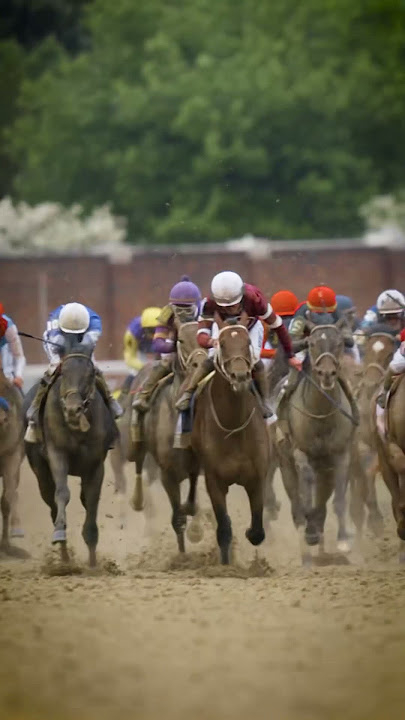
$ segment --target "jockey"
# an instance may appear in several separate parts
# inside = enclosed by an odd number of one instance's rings
[[[290,338],[280,316],[276,315],[272,307],[260,290],[253,285],[245,284],[240,276],[236,272],[227,271],[218,273],[213,279],[211,285],[212,296],[205,299],[199,320],[198,341],[202,348],[212,349],[211,355],[215,353],[215,349],[218,344],[218,327],[215,321],[215,314],[219,315],[223,321],[232,318],[239,318],[242,312],[246,312],[250,319],[248,327],[254,364],[254,379],[263,404],[264,417],[277,420],[269,404],[268,397],[268,381],[265,367],[260,357],[262,349],[263,327],[262,321],[277,333],[278,339],[285,351],[290,365],[301,370],[301,361],[295,358]],[[215,367],[212,359],[208,359],[191,377],[187,378],[182,390],[182,394],[175,407],[180,411],[188,410],[192,396],[201,380]]]
[[[199,289],[187,276],[183,276],[180,281],[174,285],[170,292],[169,302],[162,310],[157,321],[152,344],[152,351],[161,355],[161,360],[154,365],[146,381],[137,393],[132,407],[139,412],[146,412],[149,408],[150,399],[158,383],[171,372],[173,360],[176,350],[177,334],[175,321],[182,323],[195,321],[199,315],[201,303],[201,293]]]
[[[384,381],[383,389],[377,399],[378,404],[381,408],[385,408],[388,394],[391,388],[394,376],[401,374],[405,371],[405,331],[404,327],[405,323],[405,298],[403,294],[393,289],[382,292],[377,300],[378,316],[379,321],[384,323],[391,332],[395,331],[400,341],[400,346],[396,351],[386,373]]]
[[[134,318],[127,327],[124,337],[124,359],[128,367],[133,371],[139,371],[144,365],[150,355],[154,356],[152,349],[152,344],[155,331],[158,324],[158,320],[161,312],[161,308],[155,307],[148,307],[143,310],[141,315]]]
[[[2,364],[4,375],[16,386],[21,390],[23,385],[23,377],[26,361],[22,345],[18,332],[17,327],[11,318],[7,315],[5,315],[2,304],[0,302],[0,347],[2,359]]]
[[[377,324],[386,326],[389,333],[397,333],[399,339],[399,334],[404,326],[404,320],[405,298],[401,292],[395,289],[389,289],[384,291],[378,296],[376,305],[368,309],[361,322],[360,326],[355,335],[356,342],[360,348],[364,345],[366,337],[371,333]]]
[[[82,304],[74,302],[60,306],[50,313],[46,329],[43,335],[44,345],[50,364],[39,384],[36,394],[27,412],[28,425],[25,437],[26,442],[37,443],[37,434],[38,415],[43,400],[59,368],[66,344],[66,340],[74,334],[82,346],[94,348],[102,332],[101,320],[97,313]],[[122,415],[122,409],[116,400],[112,397],[107,384],[100,370],[95,365],[96,381],[97,387],[115,419]]]
[[[326,324],[335,324],[340,317],[337,308],[337,301],[335,293],[331,288],[322,285],[312,288],[308,295],[306,303],[306,310],[304,314],[296,314],[289,327],[289,331],[295,350],[306,351],[307,341],[311,331],[311,322],[319,325]],[[290,372],[287,383],[284,387],[279,407],[282,409],[300,382],[301,376]],[[353,418],[358,419],[358,410],[348,381],[339,373],[339,381],[351,405]],[[348,325],[342,329],[346,349],[352,348],[354,344],[352,333]]]
[[[283,324],[287,330],[299,304],[298,299],[294,293],[288,290],[282,290],[272,295],[270,300],[270,304],[277,315],[281,317]],[[264,325],[264,332],[262,349],[261,353],[261,357],[265,365],[269,365],[274,357],[278,346],[278,338],[277,334],[273,329],[272,333],[268,325]]]
[[[344,315],[346,318],[350,327],[354,331],[360,326],[360,322],[357,316],[357,309],[353,301],[349,296],[341,295],[336,295],[337,309],[339,315]]]

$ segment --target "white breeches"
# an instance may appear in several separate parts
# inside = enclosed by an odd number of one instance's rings
[[[402,344],[401,347],[395,352],[392,360],[389,367],[393,372],[397,374],[405,372],[405,356],[401,350]]]
[[[263,326],[261,322],[257,322],[249,331],[249,335],[251,342],[251,353],[253,362],[255,365],[259,362],[263,343],[264,330]],[[212,332],[211,336],[213,339],[217,339],[219,335],[219,330],[218,326],[215,322],[212,327]],[[216,351],[215,348],[209,348],[209,357],[213,357]]]

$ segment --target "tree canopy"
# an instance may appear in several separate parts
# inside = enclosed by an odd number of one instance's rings
[[[88,3],[67,3],[81,7],[70,23],[71,35],[60,28],[26,50],[15,36],[0,43],[0,53],[7,54],[6,73],[20,77],[16,109],[5,121],[12,195],[31,203],[54,201],[69,205],[78,202],[88,210],[108,202],[116,213],[128,217],[131,240],[162,242],[218,240],[247,233],[278,238],[340,237],[358,233],[363,223],[357,209],[373,195],[396,191],[403,183],[405,160],[405,4],[400,0],[305,0],[276,0],[259,3],[255,0],[163,0],[94,0]],[[6,97],[11,82],[6,78],[0,89],[1,98]],[[44,4],[57,6],[66,4],[48,1]]]

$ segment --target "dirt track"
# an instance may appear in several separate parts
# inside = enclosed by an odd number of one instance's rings
[[[331,565],[306,571],[299,567],[297,538],[289,517],[287,501],[278,486],[283,508],[270,540],[257,553],[243,537],[247,521],[245,498],[239,487],[231,491],[230,506],[236,540],[233,566],[226,570],[217,565],[213,530],[206,519],[204,541],[187,547],[192,551],[183,563],[178,557],[166,499],[159,487],[151,488],[156,513],[149,523],[129,509],[127,528],[118,530],[118,506],[108,469],[100,510],[100,569],[94,573],[84,569],[85,547],[80,535],[83,514],[78,498],[78,481],[71,479],[72,499],[68,509],[69,533],[78,575],[54,576],[55,558],[49,548],[51,523],[30,470],[24,465],[21,493],[21,508],[27,539],[18,543],[32,553],[32,560],[0,559],[0,717],[8,720],[133,719],[158,720],[263,718],[313,720],[393,720],[404,717],[405,629],[404,615],[405,571],[399,567],[396,555],[397,546],[386,493],[382,493],[387,520],[386,536],[377,542],[366,539],[360,552],[353,554],[350,566]],[[333,550],[333,521],[329,521],[329,550]],[[201,491],[202,504],[208,503]]]

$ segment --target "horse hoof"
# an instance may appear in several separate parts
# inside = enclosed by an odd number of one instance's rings
[[[318,533],[305,533],[305,539],[308,546],[315,546],[319,544],[320,538]]]
[[[66,542],[67,538],[66,530],[65,529],[61,529],[59,530],[54,530],[53,534],[52,535],[52,542],[53,544],[61,542]]]
[[[199,521],[193,518],[193,519],[187,527],[186,530],[186,534],[187,538],[191,543],[196,544],[202,541],[204,534],[203,529]]]
[[[246,530],[245,535],[251,544],[255,546],[259,545],[264,541],[265,537],[265,533],[263,529],[255,530],[254,529],[250,528]]]
[[[401,540],[405,541],[405,527],[403,526],[398,526],[397,531],[398,536]]]
[[[338,540],[337,544],[337,548],[338,552],[345,554],[349,553],[351,551],[351,547],[349,541],[347,540]]]
[[[142,512],[144,509],[144,502],[134,498],[130,501],[130,505],[135,512]]]
[[[25,537],[25,533],[23,529],[24,528],[17,527],[13,527],[15,528],[11,528],[10,535],[13,538],[23,538]]]

